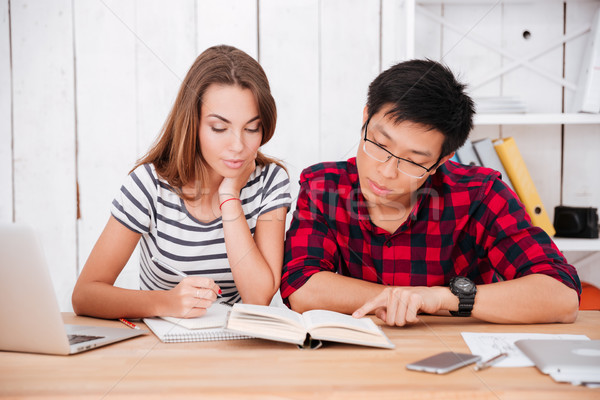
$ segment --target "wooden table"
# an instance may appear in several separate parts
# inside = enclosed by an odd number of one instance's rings
[[[477,373],[470,366],[443,376],[405,370],[406,363],[443,351],[470,352],[459,332],[519,332],[584,334],[593,339],[600,339],[600,311],[583,311],[574,324],[518,325],[498,325],[480,322],[470,318],[424,316],[419,324],[402,328],[382,327],[397,347],[393,350],[379,349],[330,343],[317,350],[299,350],[293,345],[256,339],[231,341],[164,344],[151,334],[72,356],[55,356],[19,353],[0,352],[0,398],[114,399],[201,398],[246,399],[393,399],[406,398],[429,399],[600,399],[600,390],[557,383],[533,367],[521,368],[491,368]],[[65,322],[95,325],[122,326],[119,322],[79,317],[64,313]]]

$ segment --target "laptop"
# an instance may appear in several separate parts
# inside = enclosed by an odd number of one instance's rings
[[[26,226],[18,224],[0,224],[0,318],[2,325],[0,332],[0,350],[63,355],[73,354],[145,334],[148,331],[125,328],[85,326],[64,324],[44,256],[40,245],[33,230]]]
[[[515,341],[515,344],[535,365],[540,371],[551,376],[555,381],[562,382],[570,382],[574,384],[600,383],[600,340],[539,340],[528,339]]]

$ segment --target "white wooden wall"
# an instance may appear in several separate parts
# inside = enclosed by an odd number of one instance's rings
[[[278,107],[279,117],[275,138],[265,146],[265,152],[286,161],[294,185],[302,168],[320,161],[345,159],[355,155],[368,83],[383,69],[406,58],[405,6],[402,0],[186,0],[176,2],[153,0],[34,0],[0,0],[0,222],[14,221],[32,224],[40,234],[62,310],[70,310],[70,294],[78,274],[109,215],[109,203],[138,156],[143,155],[158,133],[185,73],[197,55],[210,45],[225,43],[239,47],[260,61],[267,72]],[[562,126],[477,126],[472,137],[515,137],[547,209],[551,212],[557,204],[600,207],[600,127],[593,125]],[[505,4],[426,4],[425,9],[518,55],[525,55],[563,34],[589,24],[599,1],[510,2]],[[467,82],[476,82],[482,75],[511,61],[417,12],[415,55],[444,61]],[[559,112],[571,102],[572,92],[524,68],[519,68],[473,91],[473,95],[517,95],[526,100],[531,112]],[[530,61],[550,73],[562,75],[571,80],[576,82],[585,36]],[[123,286],[136,287],[136,255],[118,280]],[[522,37],[526,29],[532,34],[528,41]]]

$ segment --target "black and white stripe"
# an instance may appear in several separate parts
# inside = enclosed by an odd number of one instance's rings
[[[210,277],[216,281],[223,291],[223,299],[230,302],[236,302],[241,299],[234,282],[226,252],[222,221],[220,217],[207,223],[196,220],[187,210],[182,199],[178,196],[169,184],[157,175],[153,165],[145,164],[132,171],[112,202],[111,214],[127,228],[142,235],[140,242],[140,290],[166,290],[176,286],[181,278],[150,260],[153,256],[189,275]],[[284,169],[274,164],[263,167],[257,167],[241,192],[242,207],[251,232],[254,233],[258,216],[281,207],[290,208],[291,202],[289,179]]]

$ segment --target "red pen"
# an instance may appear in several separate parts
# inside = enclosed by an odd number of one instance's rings
[[[120,318],[119,321],[131,328],[134,329],[140,329],[140,328],[131,322],[126,319],[122,318]]]

